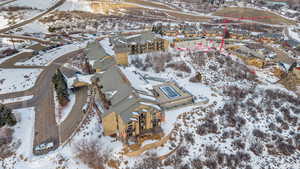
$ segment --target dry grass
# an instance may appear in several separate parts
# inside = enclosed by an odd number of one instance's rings
[[[248,8],[232,7],[229,8],[221,9],[213,13],[213,15],[220,16],[228,16],[236,18],[243,17],[261,17],[268,16],[267,18],[263,18],[256,21],[270,24],[284,24],[282,25],[289,24],[296,24],[296,22],[285,18],[278,15],[274,13],[266,11]]]
[[[139,7],[133,4],[119,3],[112,3],[114,2],[109,3],[105,2],[106,3],[96,2],[92,2],[94,3],[90,3],[90,8],[91,6],[92,13],[108,13],[112,11],[114,11],[115,12],[120,10],[123,9],[139,8]]]

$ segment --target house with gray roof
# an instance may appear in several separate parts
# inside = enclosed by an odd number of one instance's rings
[[[96,73],[92,79],[93,83],[97,86],[96,93],[96,103],[97,107],[102,114],[101,115],[102,123],[104,131],[104,135],[109,136],[113,136],[121,140],[125,143],[137,143],[141,137],[147,135],[158,134],[162,134],[160,126],[162,121],[164,120],[164,113],[161,109],[157,102],[153,99],[149,99],[146,97],[141,97],[142,94],[134,89],[127,78],[117,66],[113,66],[105,71]]]
[[[114,56],[112,56],[106,52],[104,48],[102,47],[98,41],[95,41],[88,43],[86,48],[85,51],[86,57],[87,55],[88,62],[92,68],[93,70],[93,72],[98,72],[106,70],[112,66],[116,64],[116,59],[115,61]]]

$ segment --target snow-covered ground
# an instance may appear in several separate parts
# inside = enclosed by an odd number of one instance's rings
[[[92,12],[90,5],[90,2],[81,0],[67,0],[62,6],[58,8],[59,10],[64,11],[75,11],[73,10],[81,11]]]
[[[295,32],[294,29],[298,28],[297,29],[300,30],[300,28],[298,27],[299,28],[295,27],[288,27],[288,32],[290,37],[295,40],[299,42],[300,44],[300,31],[299,32]]]
[[[1,28],[5,27],[8,23],[8,19],[6,18],[2,15],[0,15],[0,28]]]
[[[0,29],[4,28],[8,26],[13,25],[22,21],[30,19],[35,16],[41,13],[39,10],[25,9],[24,10],[20,10],[12,12],[4,11],[0,12]]]
[[[29,108],[17,109],[13,111],[18,120],[17,124],[13,127],[14,131],[13,138],[13,142],[17,145],[16,154],[6,159],[0,160],[0,166],[5,166],[6,169],[17,169],[26,168],[28,167],[24,165],[25,161],[26,161],[32,157],[33,140],[34,130],[34,126],[35,112],[33,107]]]
[[[36,82],[37,78],[42,71],[41,69],[0,69],[0,94],[10,93],[15,92],[23,91],[29,89],[34,86],[35,82]]]
[[[49,33],[48,30],[48,29],[47,25],[44,24],[38,21],[34,21],[34,22],[27,24],[26,25],[21,27],[22,30],[19,30],[15,32],[15,34],[20,35],[22,35],[26,33],[27,34],[43,33]]]
[[[24,62],[18,62],[14,65],[18,65],[37,66],[46,66],[50,64],[56,59],[62,56],[71,52],[82,48],[86,45],[85,43],[81,43],[77,44],[73,43],[75,44],[65,45],[64,46],[52,49],[46,52],[40,52],[42,53],[35,56]]]
[[[58,125],[62,123],[68,116],[72,109],[76,101],[76,95],[72,92],[70,92],[69,98],[70,100],[66,106],[65,107],[61,107],[59,104],[58,100],[56,96],[57,96],[55,90],[54,92],[55,106],[55,110],[56,122]]]
[[[7,104],[17,102],[21,102],[29,100],[33,98],[33,95],[29,95],[31,96],[25,96],[14,98],[5,99],[1,100],[0,101],[1,104]]]
[[[45,10],[54,5],[58,0],[17,0],[14,2],[10,3],[4,6],[11,6],[26,7],[37,8],[35,9]]]
[[[20,118],[20,120],[14,128],[15,129],[14,138],[21,140],[21,144],[18,150],[17,149],[17,154],[21,155],[21,154],[25,156],[26,157],[31,157],[32,155],[32,150],[34,131],[34,126],[35,112],[33,107],[30,108],[16,109],[12,112],[16,115],[16,117]]]
[[[15,128],[16,132],[15,134],[17,139],[19,139],[22,143],[18,150],[16,155],[0,161],[0,166],[6,166],[6,169],[44,169],[65,168],[76,169],[74,168],[86,169],[90,169],[85,165],[77,158],[77,154],[75,146],[78,143],[84,141],[97,141],[101,145],[106,145],[102,146],[103,152],[112,149],[117,150],[120,152],[122,147],[120,143],[115,141],[111,138],[102,136],[102,129],[99,123],[99,118],[95,113],[88,116],[88,120],[80,130],[73,138],[70,143],[65,145],[54,151],[46,155],[38,156],[33,156],[31,152],[32,152],[32,144],[34,120],[34,112],[31,107],[30,109],[26,109],[16,110],[21,116],[21,120]],[[20,156],[23,155],[23,157]]]

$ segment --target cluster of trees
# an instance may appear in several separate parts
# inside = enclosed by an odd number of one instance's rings
[[[11,147],[8,145],[12,143],[13,137],[13,129],[12,129],[9,127],[8,126],[12,126],[16,124],[16,119],[11,109],[2,104],[0,104],[0,159],[8,157],[12,155]],[[6,124],[7,126],[5,126]]]
[[[170,63],[166,65],[167,69],[169,67],[175,70],[182,71],[182,72],[191,73],[191,70],[189,66],[184,62],[179,62],[175,63]]]
[[[108,157],[109,153],[103,153],[103,150],[99,144],[99,143],[97,140],[93,141],[88,141],[84,140],[75,144],[76,156],[79,159],[90,168],[93,169],[105,169],[105,163],[109,162],[108,161]]]
[[[62,73],[58,68],[57,70],[53,77],[52,78],[52,83],[54,84],[54,88],[56,92],[59,103],[61,106],[65,106],[69,101],[69,95],[68,88],[65,77],[64,77]]]
[[[163,72],[165,71],[166,64],[171,61],[171,60],[173,56],[174,55],[168,52],[158,52],[156,53],[152,53],[147,55],[144,61],[141,58],[137,57],[133,59],[132,58],[131,64],[132,64],[137,68],[141,69],[141,70],[145,71],[149,68],[153,68],[156,73]]]
[[[6,106],[2,104],[0,104],[0,128],[6,125],[12,126],[16,124],[16,119],[13,113],[12,114],[12,110]]]

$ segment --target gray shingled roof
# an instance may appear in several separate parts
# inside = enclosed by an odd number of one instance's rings
[[[152,41],[155,39],[155,34],[152,32],[149,31],[145,32],[138,34],[126,36],[117,36],[112,38],[111,41],[115,46],[119,46],[126,45],[130,44],[135,43],[143,44],[147,42]]]
[[[85,51],[89,60],[97,60],[102,58],[106,56],[109,56],[109,54],[107,54],[104,48],[100,45],[98,41],[93,41],[88,43]]]
[[[94,69],[98,69],[98,68],[102,71],[104,71],[108,69],[112,66],[116,64],[116,62],[114,58],[112,57],[107,57],[105,58],[99,59],[94,62],[92,66]]]

